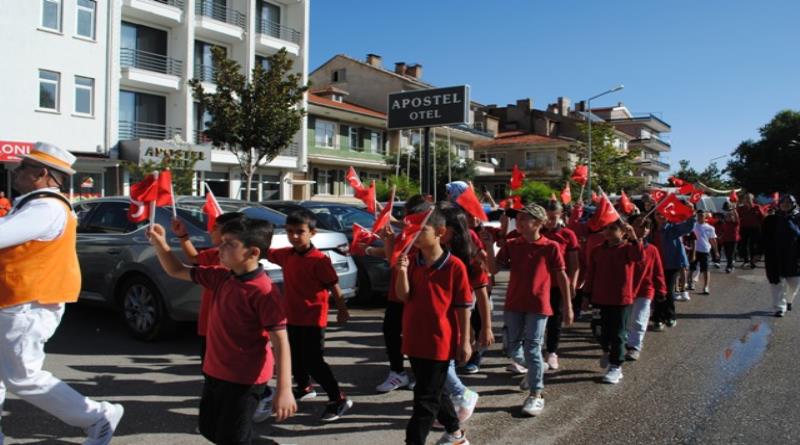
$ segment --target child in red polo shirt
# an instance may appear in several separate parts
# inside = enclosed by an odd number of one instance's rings
[[[723,207],[725,211],[723,219],[720,225],[719,233],[719,237],[722,244],[726,259],[726,273],[731,273],[735,267],[736,246],[740,240],[740,223],[738,213],[734,210],[728,202]]]
[[[620,219],[604,227],[605,242],[591,251],[584,291],[591,296],[591,304],[599,306],[601,315],[601,333],[600,340],[604,353],[600,365],[604,367],[610,362],[607,372],[603,379],[605,383],[616,384],[622,377],[622,365],[625,353],[623,346],[625,341],[627,321],[634,301],[634,270],[636,263],[643,260],[643,249],[633,228]]]
[[[286,220],[286,231],[291,247],[270,250],[267,256],[269,261],[280,266],[283,272],[285,300],[287,311],[287,327],[292,357],[292,373],[296,384],[295,399],[306,400],[316,397],[316,392],[310,384],[310,376],[326,391],[329,400],[321,416],[321,421],[330,422],[339,419],[353,404],[352,400],[346,398],[324,357],[324,336],[328,322],[329,292],[333,293],[337,307],[337,323],[344,323],[350,318],[338,281],[338,277],[328,256],[312,245],[311,239],[316,232],[316,217],[307,210],[297,210],[288,214]]]
[[[537,204],[529,204],[516,213],[516,226],[521,236],[508,240],[497,255],[496,261],[497,267],[510,268],[510,278],[505,303],[504,317],[508,336],[508,353],[516,363],[527,368],[527,374],[519,387],[530,392],[522,407],[522,412],[528,416],[537,416],[544,410],[544,401],[542,394],[544,387],[543,379],[544,365],[541,349],[548,317],[553,314],[550,302],[551,276],[555,277],[562,296],[563,322],[567,325],[572,324],[571,291],[565,271],[564,259],[557,243],[543,236],[540,232],[547,217],[545,209]]]
[[[251,444],[253,416],[261,395],[275,368],[277,372],[277,389],[272,408],[279,422],[294,414],[296,406],[291,390],[289,345],[285,329],[286,321],[280,294],[258,262],[269,248],[273,229],[271,223],[264,221],[242,219],[230,222],[221,228],[222,242],[218,248],[221,266],[186,266],[171,252],[166,240],[164,228],[156,224],[147,233],[163,268],[171,277],[196,283],[213,290],[209,312],[207,336],[208,341],[203,370],[205,378],[199,413],[199,430],[205,438],[216,444]]]
[[[435,418],[445,427],[445,432],[438,444],[468,445],[451,399],[443,393],[450,360],[456,359],[462,364],[472,355],[469,340],[469,307],[473,304],[467,269],[463,262],[442,248],[441,239],[446,232],[445,219],[440,210],[434,210],[413,245],[420,251],[415,257],[401,256],[397,264],[396,296],[405,303],[403,318],[403,351],[409,358],[416,379],[413,412],[406,429],[406,445],[423,445]],[[412,213],[427,212],[432,208],[427,203],[408,210]]]

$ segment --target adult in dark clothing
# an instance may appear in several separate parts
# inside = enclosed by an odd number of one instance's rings
[[[756,268],[755,264],[760,253],[760,236],[765,215],[762,209],[753,202],[754,198],[752,194],[748,193],[743,197],[742,204],[736,208],[740,223],[740,236],[739,253],[743,260],[743,266],[749,264],[751,268]]]
[[[784,317],[786,310],[791,310],[793,301],[800,287],[800,210],[798,210],[796,199],[791,195],[784,195],[780,201],[778,210],[765,218],[763,228],[763,238],[766,273],[772,292],[776,317]]]

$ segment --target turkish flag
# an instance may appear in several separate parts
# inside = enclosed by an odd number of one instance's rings
[[[203,207],[203,212],[207,217],[207,231],[210,233],[214,228],[216,224],[216,220],[223,212],[216,199],[212,192],[208,191],[206,194],[206,198],[205,203]]]
[[[562,190],[560,194],[561,200],[564,205],[569,204],[571,201],[571,191],[570,186],[568,181],[565,185],[564,189]]]
[[[703,192],[695,189],[691,194],[689,200],[692,204],[695,204],[701,200],[703,195]]]
[[[511,197],[512,203],[512,209],[514,209],[518,210],[523,208],[524,207],[522,203],[521,196],[519,195],[515,195]]]
[[[729,198],[730,202],[735,203],[739,202],[738,201],[738,196],[735,190],[732,190],[729,196]]]
[[[414,242],[430,216],[434,209],[433,208],[426,212],[422,212],[406,216],[403,221],[404,225],[402,232],[395,241],[390,262],[391,266],[395,266],[401,254],[407,253],[408,250]]]
[[[478,219],[485,222],[489,220],[483,209],[482,205],[471,187],[467,187],[467,189],[456,199],[456,203],[464,209],[468,213]]]
[[[510,186],[511,190],[516,190],[522,187],[525,176],[524,172],[518,168],[517,163],[513,167],[510,182]]]
[[[655,189],[650,191],[650,195],[653,200],[657,203],[661,202],[661,201],[667,197],[667,192],[663,190],[659,189]]]
[[[354,190],[354,196],[366,204],[367,211],[374,214],[376,210],[376,206],[375,204],[376,198],[375,183],[373,179],[369,187],[364,187],[353,167],[351,166],[348,171],[345,178]]]
[[[595,192],[592,192],[591,195],[591,199],[593,203],[597,203],[600,198],[599,197]]]
[[[354,223],[352,227],[353,233],[353,239],[349,249],[351,255],[365,255],[365,252],[360,247],[361,243],[368,245],[370,244],[379,238],[377,234],[371,231],[370,231],[356,223]]]
[[[629,198],[623,190],[620,196],[620,203],[622,211],[627,215],[632,213],[635,209],[635,205],[631,202]]]
[[[595,212],[587,223],[590,230],[597,231],[609,224],[621,218],[613,206],[605,193],[603,193],[598,200]]]
[[[694,186],[691,184],[688,183],[681,185],[678,191],[681,194],[687,195],[692,194],[695,190]]]
[[[572,180],[582,186],[585,186],[588,180],[588,165],[577,165],[571,177]]]
[[[684,185],[685,183],[686,182],[676,177],[673,176],[669,178],[669,179],[675,187],[680,187]]]
[[[371,231],[373,234],[377,234],[381,230],[390,222],[393,205],[395,194],[395,188],[393,187],[389,195],[387,205],[382,209],[377,218],[376,218]]]
[[[148,175],[141,181],[130,186],[130,204],[128,214],[128,219],[136,224],[146,220],[150,217],[150,203],[155,202],[157,207],[172,205],[172,197],[171,174],[169,170],[161,172],[155,172]]]
[[[692,209],[681,202],[674,193],[670,193],[655,209],[664,216],[669,222],[678,223],[682,222],[691,217],[693,213]]]

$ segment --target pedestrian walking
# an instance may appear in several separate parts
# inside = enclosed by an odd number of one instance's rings
[[[88,436],[84,444],[104,445],[109,443],[124,413],[122,405],[96,401],[84,396],[42,368],[45,360],[44,346],[56,330],[62,318],[66,304],[77,301],[81,287],[81,274],[76,251],[77,217],[72,211],[70,202],[59,191],[74,172],[71,166],[77,159],[67,151],[51,144],[38,142],[28,155],[22,155],[22,162],[13,172],[14,187],[21,193],[8,215],[0,220],[0,330],[0,413],[7,390],[70,425],[82,428]],[[4,437],[0,430],[0,445]]]
[[[754,195],[748,192],[743,198],[740,206],[736,209],[740,223],[740,237],[739,252],[743,261],[743,266],[748,264],[751,268],[755,268],[760,249],[760,242],[762,227],[765,218],[765,214],[761,207],[754,203]]]
[[[727,208],[725,208],[723,219],[720,225],[719,235],[719,239],[722,244],[724,253],[726,258],[726,273],[730,273],[735,269],[736,253],[736,247],[740,240],[740,223],[738,214],[735,210],[731,208],[729,203],[726,203]]]
[[[653,330],[662,331],[665,325],[669,327],[673,327],[677,324],[675,304],[675,293],[677,277],[680,272],[689,265],[686,250],[683,243],[683,237],[691,233],[696,221],[694,216],[681,223],[671,223],[659,212],[655,212],[657,225],[651,236],[653,243],[660,251],[664,269],[664,273],[668,292],[664,301],[656,301],[653,316]]]
[[[787,310],[791,311],[793,302],[800,288],[800,212],[798,208],[796,198],[792,195],[787,194],[780,199],[778,210],[765,218],[763,229],[764,255],[767,278],[770,284],[776,317],[783,317]]]
[[[703,277],[703,288],[702,295],[710,295],[710,282],[711,278],[709,268],[709,263],[711,259],[717,257],[719,251],[716,232],[713,226],[707,222],[707,218],[708,214],[702,210],[696,211],[696,223],[693,230],[695,236],[694,251],[694,259],[690,264],[691,280],[692,283],[697,283],[700,275]]]

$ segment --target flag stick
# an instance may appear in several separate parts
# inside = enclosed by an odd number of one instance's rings
[[[172,208],[173,218],[177,220],[177,208],[176,210],[177,203],[175,197],[172,179],[171,174],[170,176],[170,192],[172,204]]]
[[[404,249],[402,253],[403,255],[407,255],[407,254],[410,250],[410,249],[413,245],[421,232],[421,230],[415,234],[413,239]],[[427,223],[434,210],[434,208],[430,209],[420,225],[421,228],[425,228],[424,227]]]
[[[643,218],[644,219],[648,218],[650,215],[656,211],[658,206],[662,203],[668,198],[670,194],[668,193],[665,197],[654,206]]]
[[[585,184],[581,185],[581,190],[579,195],[579,199],[582,203],[583,199],[583,197],[585,186]]]
[[[157,208],[156,204],[158,200],[158,187],[159,171],[157,170],[152,173],[154,177],[154,184],[156,188],[156,199],[150,202],[149,226],[151,230],[154,227]]]

